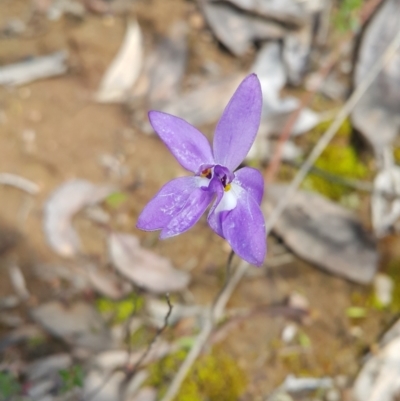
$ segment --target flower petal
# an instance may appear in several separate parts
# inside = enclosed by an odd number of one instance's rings
[[[201,165],[213,165],[214,161],[210,145],[206,137],[194,127],[182,119],[163,112],[153,111],[149,111],[149,119],[152,126],[157,133],[180,164],[186,169],[198,174]]]
[[[264,191],[264,181],[262,176],[260,172],[253,168],[245,167],[238,170],[234,173],[235,175],[233,182],[234,183],[240,186],[248,192],[260,206],[262,199]]]
[[[229,243],[236,254],[248,262],[257,266],[261,266],[266,256],[266,240],[265,221],[260,208],[249,192],[243,190],[237,200],[237,205],[233,210],[226,212],[220,212],[221,224],[224,237]]]
[[[164,185],[161,189],[155,196],[146,206],[138,218],[137,227],[142,230],[151,231],[161,229],[167,226],[170,221],[180,212],[187,202],[192,193],[199,187],[201,178],[197,177],[182,177],[173,180]]]
[[[216,163],[227,167],[232,171],[241,163],[249,151],[257,133],[260,123],[262,107],[262,94],[259,80],[255,74],[252,74],[243,80],[229,102],[222,115],[217,125],[213,141],[214,156]]]
[[[183,233],[192,227],[200,218],[207,208],[214,197],[214,193],[207,188],[203,187],[194,190],[191,194],[187,202],[177,215],[173,217],[165,228],[161,231],[160,238],[163,239]]]
[[[215,209],[217,208],[221,201],[224,195],[223,185],[217,180],[213,179],[208,187],[216,194],[216,198],[209,212],[207,219],[208,223],[215,233],[222,237],[223,237],[221,222],[221,213],[215,213]]]

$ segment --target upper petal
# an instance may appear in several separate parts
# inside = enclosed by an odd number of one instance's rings
[[[257,266],[261,266],[266,256],[266,240],[265,221],[260,208],[255,199],[245,190],[243,190],[237,200],[237,204],[235,208],[228,212],[222,212],[221,223],[223,235],[229,243],[236,254],[248,262]]]
[[[173,180],[164,185],[161,189],[155,196],[146,206],[138,218],[137,227],[140,229],[150,231],[161,229],[167,226],[170,221],[178,214],[187,202],[190,196],[199,186],[200,177],[182,177]]]
[[[253,168],[245,167],[238,170],[234,173],[235,177],[233,183],[237,184],[246,190],[260,206],[262,199],[264,191],[264,181],[262,176],[260,172]]]
[[[179,213],[172,218],[166,227],[161,231],[160,238],[163,239],[183,233],[192,227],[200,218],[207,208],[214,197],[214,193],[207,188],[201,187],[194,190],[190,195],[186,203]]]
[[[214,161],[210,145],[206,137],[194,127],[184,120],[169,114],[157,111],[149,111],[149,118],[151,125],[181,165],[186,169],[195,173],[198,173],[201,165],[206,164],[213,165]]]
[[[255,74],[251,74],[243,80],[230,100],[221,117],[217,125],[214,137],[213,146],[215,162],[227,167],[233,171],[243,160],[252,146],[260,124],[262,105],[262,95],[260,83],[258,78]]]

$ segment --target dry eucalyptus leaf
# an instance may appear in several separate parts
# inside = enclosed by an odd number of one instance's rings
[[[235,56],[243,56],[250,48],[253,42],[257,40],[276,39],[280,39],[284,37],[285,33],[285,29],[280,25],[272,21],[269,21],[254,15],[244,13],[236,8],[226,3],[221,3],[205,2],[203,5],[203,11],[207,21],[211,29],[221,43],[223,43]]]
[[[163,107],[161,107],[160,111],[178,116],[195,126],[212,123],[218,120],[222,113],[226,105],[239,84],[244,77],[242,74],[236,74],[214,82],[209,82],[189,92],[181,94],[170,101]],[[144,129],[148,132],[152,132],[153,130],[148,122]]]
[[[106,72],[102,80],[98,91],[95,96],[96,101],[105,103],[112,102],[121,102],[125,101],[130,90],[138,78],[142,68],[143,58],[143,53],[142,34],[138,23],[135,21],[128,24],[124,40],[118,53]]]
[[[188,29],[186,24],[182,21],[173,25],[168,35],[159,42],[155,51],[150,57],[149,63],[151,64],[149,75],[150,83],[148,96],[152,108],[159,109],[162,104],[174,97],[178,94],[185,71],[188,57],[187,35]]]
[[[106,297],[111,299],[116,300],[120,299],[128,295],[132,290],[132,285],[118,277],[116,274],[111,272],[104,269],[100,269],[93,265],[89,265],[85,267],[88,280],[91,285],[97,292]]]
[[[359,373],[353,387],[353,395],[356,401],[395,401],[400,393],[400,338],[398,335],[385,345],[381,350],[370,357]]]
[[[300,2],[293,0],[223,0],[230,3],[243,10],[265,17],[269,19],[273,19],[282,23],[290,25],[297,25],[295,26],[303,25],[306,21],[306,15],[305,9]]]
[[[294,196],[275,226],[274,230],[294,252],[304,259],[334,274],[358,283],[365,284],[371,282],[378,267],[378,255],[376,243],[365,230],[357,217],[350,211],[315,193],[304,191],[298,191]],[[266,201],[264,201],[264,210],[267,216],[275,205],[284,197],[288,187],[287,185],[272,185],[268,188]]]
[[[152,292],[159,293],[178,291],[185,289],[189,283],[190,277],[188,273],[175,269],[167,258],[162,257],[149,250],[145,249],[141,247],[137,238],[132,235],[120,233],[110,233],[108,240],[108,245],[111,261],[118,271],[138,286]]]
[[[296,110],[300,105],[299,100],[293,97],[281,97],[280,93],[287,81],[287,75],[282,58],[280,46],[278,42],[271,42],[263,46],[258,55],[251,69],[251,71],[257,74],[260,80],[263,96],[263,111],[262,120],[260,128],[260,135],[267,136],[274,134],[280,134],[292,112]],[[303,108],[292,130],[292,134],[298,135],[307,131],[319,123],[321,119],[318,114],[307,108]]]
[[[352,120],[354,125],[365,137],[375,150],[376,154],[380,155],[385,147],[391,144],[400,131],[400,48],[395,54],[382,70],[356,106],[352,114]],[[360,46],[355,68],[354,83],[356,87],[361,83],[376,62],[383,54],[389,44],[398,32],[400,24],[400,0],[388,0],[383,3],[364,32]]]
[[[286,67],[289,82],[294,85],[300,85],[306,72],[307,72],[309,57],[312,49],[313,31],[313,24],[311,18],[307,22],[302,28],[287,34],[284,39],[283,52],[282,56]]]
[[[87,206],[93,205],[101,201],[116,190],[108,186],[95,185],[88,181],[79,179],[74,179],[64,183],[53,192],[45,203],[44,210],[44,220],[43,225],[47,241],[51,248],[60,255],[66,257],[72,257],[77,255],[80,251],[80,243],[78,235],[72,225],[72,217],[83,208]]]
[[[287,81],[287,73],[282,58],[281,45],[277,42],[271,42],[266,44],[261,48],[250,71],[256,73],[260,81],[263,97],[263,113],[258,135],[247,157],[249,159],[256,157],[257,159],[266,160],[271,157],[271,147],[268,143],[267,138],[273,135],[281,134],[286,124],[291,117],[292,113],[298,108],[300,104],[299,100],[293,97],[286,97],[282,98],[280,93]],[[292,129],[291,135],[299,135],[313,128],[321,119],[319,115],[313,111],[307,108],[303,108],[300,113]]]
[[[70,305],[65,305],[57,301],[51,301],[30,310],[32,318],[46,330],[53,335],[60,338],[69,343],[76,346],[93,350],[98,351],[106,349],[110,346],[111,342],[110,334],[100,314],[94,308],[87,304],[82,302],[78,302]]]
[[[261,84],[263,99],[263,114],[268,115],[282,108],[282,100],[280,96],[280,92],[286,84],[287,76],[281,55],[281,45],[277,42],[271,42],[263,45],[258,53],[253,65],[251,71],[257,74]]]

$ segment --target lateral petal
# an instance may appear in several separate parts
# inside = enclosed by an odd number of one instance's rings
[[[190,229],[198,221],[209,205],[214,197],[214,193],[207,188],[203,187],[198,187],[190,195],[186,203],[179,213],[174,216],[169,222],[167,226],[161,231],[160,238],[163,239],[178,235]]]
[[[260,171],[249,167],[245,167],[238,170],[234,173],[235,177],[233,183],[237,184],[248,192],[260,206],[262,199],[264,191],[264,181]]]
[[[164,185],[154,197],[146,206],[138,218],[137,227],[142,230],[151,231],[157,230],[166,227],[171,220],[180,212],[187,202],[192,193],[198,188],[201,180],[199,177],[182,177],[173,180]]]
[[[236,254],[246,261],[257,266],[261,266],[266,256],[266,240],[265,221],[260,208],[255,199],[247,191],[243,190],[237,200],[237,204],[235,208],[228,212],[222,212],[221,220],[221,224],[224,238],[227,240]]]
[[[213,149],[215,162],[230,169],[232,171],[238,167],[249,151],[255,139],[260,123],[262,107],[262,97],[261,86],[258,78],[255,74],[251,74],[243,80],[230,100],[223,113],[216,127],[213,144]]]
[[[197,174],[202,165],[214,165],[214,160],[211,148],[207,139],[203,134],[190,124],[184,120],[169,114],[157,111],[149,111],[149,117],[150,123],[156,132],[180,164],[186,169]]]

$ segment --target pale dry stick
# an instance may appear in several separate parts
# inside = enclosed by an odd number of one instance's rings
[[[195,342],[171,383],[166,393],[161,401],[172,401],[178,393],[185,378],[207,342],[211,334],[214,327],[214,323],[222,317],[225,307],[237,285],[245,274],[249,266],[248,262],[242,262],[219,294],[213,308],[209,311],[209,315],[201,331],[197,337]]]
[[[315,162],[332,139],[344,121],[350,114],[358,102],[387,63],[388,63],[400,46],[400,29],[381,57],[377,61],[341,109],[336,117],[330,126],[320,139],[292,181],[283,198],[274,209],[268,219],[266,227],[267,234],[270,232],[285,209],[302,182]]]
[[[40,187],[35,183],[23,177],[10,173],[0,173],[0,184],[5,185],[7,185],[15,187],[28,193],[31,195],[35,195],[40,191]]]

